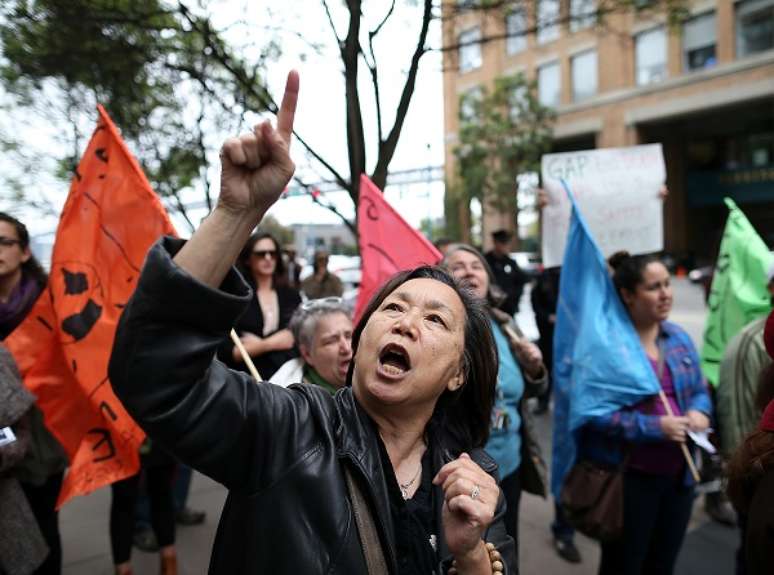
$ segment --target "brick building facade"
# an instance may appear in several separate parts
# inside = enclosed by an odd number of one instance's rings
[[[459,9],[465,2],[446,3],[444,20],[444,45],[460,44],[460,49],[444,54],[444,82],[447,179],[453,179],[459,100],[464,93],[492,83],[496,77],[520,72],[537,80],[540,101],[556,108],[555,151],[663,143],[670,194],[665,207],[665,250],[690,258],[709,259],[715,253],[726,214],[722,201],[724,194],[735,198],[770,245],[774,244],[774,0],[699,0],[688,3],[687,19],[671,26],[655,1],[639,0],[644,9],[608,14],[602,25],[596,22],[594,0],[521,0],[502,10]],[[514,226],[512,214],[495,213],[485,207],[483,222],[485,246],[491,230]],[[492,39],[500,38],[475,44],[475,38]]]

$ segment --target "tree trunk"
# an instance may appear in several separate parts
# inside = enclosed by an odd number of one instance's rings
[[[358,76],[360,48],[361,0],[347,0],[347,4],[350,15],[348,33],[341,50],[344,67],[347,134],[350,174],[350,182],[349,193],[356,208],[358,204],[360,176],[366,169],[366,151],[361,109],[358,88]]]

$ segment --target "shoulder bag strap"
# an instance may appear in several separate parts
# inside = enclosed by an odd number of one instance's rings
[[[373,517],[363,495],[348,466],[344,464],[343,466],[353,512],[366,562],[368,575],[389,575],[381,543],[379,539]]]

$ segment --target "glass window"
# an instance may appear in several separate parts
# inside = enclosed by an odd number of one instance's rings
[[[764,51],[774,47],[774,0],[742,0],[736,4],[736,41],[737,56],[742,57]]]
[[[596,0],[570,0],[570,30],[573,32],[592,26],[596,20]]]
[[[527,43],[526,31],[527,27],[526,14],[523,8],[512,11],[506,16],[506,34],[507,32],[506,48],[507,54],[515,54],[526,49]]]
[[[683,30],[683,64],[685,70],[697,70],[711,67],[717,64],[716,51],[716,12],[709,12],[686,21]]]
[[[558,21],[560,17],[560,0],[538,0],[537,9],[537,39],[538,43],[544,43],[552,41],[558,38],[560,31]]]
[[[591,50],[575,55],[571,60],[572,92],[573,101],[578,102],[592,97],[597,93],[598,85],[597,60],[597,54],[596,50]]]
[[[482,63],[480,37],[480,29],[476,27],[460,33],[458,42],[459,44],[459,68],[460,72],[464,72],[475,69],[481,66]]]
[[[561,86],[560,67],[558,62],[548,64],[538,67],[538,99],[541,104],[548,107],[557,107],[560,102]]]
[[[635,39],[635,53],[636,85],[644,85],[661,81],[667,77],[667,50],[666,35],[664,27],[659,27],[637,35]]]

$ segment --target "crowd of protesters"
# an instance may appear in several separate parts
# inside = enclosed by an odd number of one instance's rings
[[[176,526],[202,523],[206,516],[185,505],[192,472],[178,457],[229,488],[211,563],[211,572],[346,573],[517,573],[521,491],[547,497],[546,467],[536,439],[527,398],[536,397],[536,415],[550,411],[552,355],[561,270],[542,270],[530,290],[540,338],[530,343],[515,321],[529,277],[508,254],[513,235],[503,229],[494,233],[490,253],[450,240],[439,243],[442,262],[397,274],[374,295],[356,326],[342,298],[342,282],[328,270],[328,252],[316,251],[312,274],[301,282],[295,253],[269,233],[255,230],[265,208],[277,200],[294,170],[288,151],[298,81],[291,76],[275,129],[265,124],[248,136],[226,142],[222,151],[223,185],[219,206],[188,242],[166,238],[152,247],[136,293],[127,305],[118,328],[109,374],[117,395],[149,436],[140,451],[141,472],[113,484],[109,534],[116,575],[131,574],[131,546],[159,552],[162,575],[177,575]],[[684,329],[668,320],[674,302],[669,270],[657,257],[619,253],[609,259],[611,279],[660,387],[660,394],[593,418],[578,433],[578,458],[623,472],[622,531],[618,539],[601,541],[600,574],[672,574],[694,506],[698,449],[688,435],[716,430],[730,477],[728,488],[741,535],[737,574],[768,573],[774,566],[774,315],[750,322],[727,346],[715,398],[702,375],[698,353]],[[15,438],[0,445],[0,575],[61,573],[62,557],[56,505],[68,458],[48,428],[32,394],[25,389],[11,355],[0,345],[0,434],[9,429]],[[31,253],[28,231],[19,220],[0,212],[0,337],[6,338],[23,320],[47,283],[46,274]],[[575,527],[557,501],[551,529],[558,554],[572,564],[583,560],[574,542]],[[249,363],[272,385],[254,385]],[[767,284],[774,298],[774,269]],[[240,346],[228,336],[233,326]],[[217,255],[204,247],[221,246]]]

